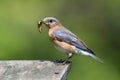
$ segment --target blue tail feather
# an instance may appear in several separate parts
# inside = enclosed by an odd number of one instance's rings
[[[89,56],[96,60],[97,61],[101,63],[105,63],[103,61],[94,54],[83,50],[77,49],[77,52],[83,55]]]

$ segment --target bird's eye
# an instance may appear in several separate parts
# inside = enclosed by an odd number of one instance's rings
[[[52,20],[48,21],[51,23],[54,21]]]

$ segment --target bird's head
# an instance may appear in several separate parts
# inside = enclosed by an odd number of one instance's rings
[[[60,24],[60,22],[55,18],[51,17],[47,17],[43,19],[42,22],[49,28],[53,27]]]
[[[42,29],[41,27],[43,23],[44,24],[49,28],[49,29],[57,25],[61,25],[61,24],[56,18],[52,17],[47,17],[42,20],[38,22],[38,28],[40,33]]]

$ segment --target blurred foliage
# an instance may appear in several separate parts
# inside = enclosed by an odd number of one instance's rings
[[[43,26],[43,32],[40,34],[37,29],[37,22],[45,17],[51,16],[55,17],[60,20],[62,24],[73,32],[78,36],[84,41],[85,41],[88,46],[106,63],[104,64],[100,64],[98,63],[94,60],[88,57],[82,56],[76,56],[71,59],[72,61],[72,67],[71,72],[68,77],[68,80],[119,80],[120,72],[120,64],[119,60],[120,56],[120,35],[120,0],[52,0],[54,1],[46,0],[0,0],[0,59],[3,60],[11,60],[15,59],[19,60],[24,59],[28,59],[33,60],[31,59],[42,60],[50,60],[65,59],[66,57],[65,55],[55,49],[54,48],[49,39],[47,33],[48,32],[47,28]]]

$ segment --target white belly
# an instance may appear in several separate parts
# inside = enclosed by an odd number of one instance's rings
[[[54,46],[57,50],[67,54],[69,53],[68,50],[63,47],[58,46],[54,45]]]

